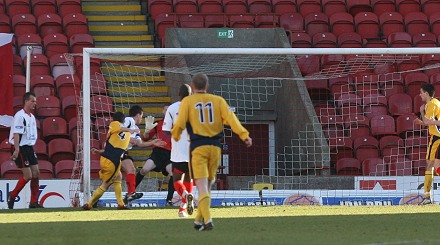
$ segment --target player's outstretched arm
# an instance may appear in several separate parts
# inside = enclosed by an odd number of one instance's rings
[[[149,147],[153,146],[160,147],[164,147],[167,143],[164,141],[160,139],[156,139],[154,140],[142,142],[140,139],[138,142],[136,145],[136,146],[141,147]]]

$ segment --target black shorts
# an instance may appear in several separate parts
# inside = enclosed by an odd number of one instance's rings
[[[128,151],[125,151],[121,159],[121,161],[128,159],[132,161],[134,161],[132,157],[130,156],[129,155]]]
[[[151,159],[153,161],[156,166],[152,171],[158,172],[162,172],[163,175],[168,176],[168,172],[166,170],[166,166],[171,163],[170,159],[171,151],[161,148],[155,147],[157,148],[153,148],[151,156],[148,158]]]
[[[29,167],[32,165],[37,165],[38,163],[37,157],[32,146],[25,145],[27,146],[20,146],[19,149],[19,154],[16,160],[15,159],[15,164],[16,164],[18,168],[24,168]],[[14,149],[15,148],[12,148],[12,152]]]
[[[173,172],[189,174],[189,169],[188,162],[172,162],[172,166]]]

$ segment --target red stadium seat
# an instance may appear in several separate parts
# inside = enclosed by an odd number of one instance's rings
[[[93,179],[99,179],[99,171],[101,170],[100,161],[96,160],[92,160],[90,163],[90,177]]]
[[[421,160],[425,159],[427,151],[428,143],[429,140],[427,136],[409,136],[409,137],[405,139],[405,143],[406,153],[409,159],[415,161]]]
[[[280,26],[286,30],[287,31],[295,32],[299,32],[303,33],[305,31],[304,26],[304,18],[298,13],[286,13],[281,15],[279,20],[280,22]]]
[[[363,47],[368,48],[387,48],[386,40],[380,39],[363,39]]]
[[[11,156],[11,150],[12,145],[9,143],[9,139],[7,138],[0,143],[0,164],[6,161],[10,160]]]
[[[313,37],[316,33],[329,32],[330,30],[328,17],[323,13],[312,13],[310,14],[309,14],[304,17],[305,29],[308,34]]]
[[[23,106],[22,95],[20,96],[14,96],[13,100],[13,104],[14,114],[23,108]]]
[[[358,159],[350,158],[341,158],[343,159],[339,159],[336,164],[336,173],[339,175],[352,175],[356,176],[361,175],[361,165],[359,160]]]
[[[370,136],[362,136],[354,139],[353,143],[353,147],[356,153],[356,158],[361,162],[366,159],[369,158],[375,157],[379,157],[379,142],[374,137]]]
[[[39,178],[42,179],[50,179],[54,178],[53,167],[52,163],[46,160],[38,160],[38,166],[40,173]]]
[[[420,32],[429,32],[430,28],[428,22],[428,18],[426,14],[421,12],[413,12],[405,15],[404,22],[405,22],[406,32],[411,35],[413,35]]]
[[[67,96],[62,99],[62,110],[63,114],[67,121],[68,121],[73,118],[78,116],[78,103],[79,99],[78,97],[74,95],[69,95],[71,96]]]
[[[329,86],[331,94],[336,98],[342,95],[342,94],[353,93],[354,93],[354,89],[351,78],[346,77],[342,77],[340,78],[333,78],[329,79]]]
[[[397,65],[398,71],[405,71],[412,70],[416,70],[419,68],[421,68],[421,57],[418,55],[404,55],[407,57],[403,57],[404,59],[400,61],[397,61]]]
[[[419,95],[416,95],[413,99],[413,109],[415,114],[419,116],[420,116],[420,109],[419,109],[423,104],[424,106],[424,103]]]
[[[81,87],[81,82],[79,78],[75,75],[65,74],[57,77],[55,81],[56,86],[57,94],[59,98],[63,98],[70,95],[79,95],[79,94]]]
[[[176,15],[166,14],[161,14],[157,16],[156,17],[155,22],[155,26],[156,34],[158,38],[162,43],[163,44],[165,36],[165,31],[168,27],[169,28],[177,27],[177,19]]]
[[[321,104],[319,105],[314,107],[315,112],[318,117],[327,116],[337,116],[336,109],[332,104]]]
[[[321,60],[321,66],[323,70],[326,69],[333,68],[334,70],[334,66],[337,66],[345,61],[345,57],[342,55],[337,55],[331,54],[333,55],[322,55]],[[333,34],[332,36],[334,36]],[[347,81],[346,79],[345,81]],[[328,87],[327,88],[328,90]]]
[[[280,27],[279,22],[279,20],[277,16],[273,14],[260,14],[255,16],[255,27],[258,28],[273,28]]]
[[[296,0],[298,12],[304,16],[311,14],[321,13],[322,11],[321,4],[320,0]]]
[[[440,2],[437,0],[420,0],[422,12],[423,12],[428,16],[430,16],[432,14],[440,12]]]
[[[55,1],[56,0],[33,0],[31,1],[32,5],[32,11],[34,15],[34,16],[38,18],[40,15],[47,14],[57,14],[57,7]]]
[[[42,38],[49,34],[62,34],[63,32],[62,20],[60,16],[57,14],[43,14],[38,17],[38,22],[37,20],[39,33]]]
[[[170,0],[152,0],[148,1],[148,9],[151,16],[151,17],[157,21],[156,19],[159,15],[173,13],[173,8],[172,1]]]
[[[340,48],[362,48],[362,39],[360,35],[355,32],[349,32],[347,33],[341,33],[337,38],[337,42]]]
[[[355,139],[360,136],[365,136],[370,135],[370,131],[369,120],[368,118],[362,115],[350,115],[345,118],[344,124],[345,128],[349,131],[348,135],[353,139]]]
[[[55,55],[51,56],[50,61],[50,65],[52,73],[55,79],[61,75],[70,74],[70,69],[67,61],[65,57],[66,56],[59,54],[61,55]]]
[[[413,112],[412,103],[413,105],[412,98],[412,97],[407,94],[394,94],[389,97],[388,101],[389,107],[389,111],[392,116],[396,116],[403,115],[412,114]]]
[[[366,117],[371,118],[378,115],[387,115],[388,113],[388,102],[386,97],[382,95],[376,94],[371,94],[364,97],[363,96],[364,114]]]
[[[409,13],[414,12],[420,12],[421,10],[420,0],[396,0],[396,11],[400,13],[404,16]]]
[[[205,28],[222,28],[227,27],[229,23],[228,22],[224,15],[206,15],[204,19],[204,22]]]
[[[33,148],[34,148],[34,152],[35,152],[39,160],[46,160],[50,159],[48,157],[47,146],[45,142],[41,139],[37,139],[37,141]]]
[[[400,13],[396,12],[385,12],[377,16],[379,16],[379,22],[380,24],[383,37],[388,37],[391,33],[398,32],[404,32],[405,30],[404,22],[403,17]]]
[[[26,91],[26,80],[25,76],[21,75],[14,75],[13,78],[13,86],[14,96],[23,96],[23,95]]]
[[[329,138],[328,144],[329,142],[330,151],[331,163],[337,163],[338,160],[344,158],[352,158],[353,156],[352,141],[350,138],[346,137],[337,137],[333,138]],[[337,165],[336,168],[338,167]]]
[[[343,124],[344,122],[342,116],[328,115],[326,116],[324,115],[320,117],[322,127],[324,134],[328,139],[335,138],[339,138],[344,137]]]
[[[62,161],[58,161],[55,165],[55,177],[59,179],[68,179],[72,178],[72,174],[74,169],[75,163],[75,161],[73,160],[60,160]]]
[[[0,32],[3,33],[11,33],[11,21],[9,16],[3,13],[0,13]]]
[[[364,176],[386,176],[387,174],[386,163],[380,158],[368,158],[362,162],[362,172]]]
[[[369,0],[347,0],[347,9],[350,14],[354,16],[362,12],[373,12],[372,6],[370,4]]]
[[[91,113],[91,115],[102,115],[100,114],[107,115],[113,113],[113,102],[111,98],[107,96],[101,95],[95,95],[91,97],[90,107]]]
[[[88,34],[89,32],[88,23],[85,15],[84,15],[80,13],[71,13],[73,14],[68,14],[63,17],[63,25],[64,31],[67,37],[68,38],[69,38],[76,34]]]
[[[58,138],[56,138],[49,141],[48,146],[48,150],[50,161],[55,164],[62,160],[75,160],[75,155],[73,146],[72,142],[68,139]]]
[[[204,20],[202,15],[195,15],[190,14],[186,15],[180,15],[179,17],[180,27],[183,28],[203,28],[204,26]]]
[[[396,118],[396,124],[397,134],[399,135],[403,138],[407,138],[407,137],[421,132],[421,128],[420,125],[416,125],[412,122],[418,117],[414,115],[402,115]]]
[[[411,35],[405,32],[395,32],[388,35],[387,40],[388,47],[397,48],[407,48],[412,47],[412,40]]]
[[[337,36],[344,33],[351,33],[355,31],[353,16],[345,12],[341,12],[339,13],[335,13],[330,16],[329,20],[331,29],[333,34]]]
[[[288,0],[272,0],[273,10],[274,13],[281,14],[291,14],[297,12],[296,5],[296,1]]]
[[[37,97],[36,114],[36,115],[41,117],[60,116],[61,112],[60,105],[60,101],[57,97],[53,96],[39,96],[41,97]]]
[[[417,33],[412,36],[412,43],[414,47],[437,47],[437,40],[436,36],[432,33],[431,32],[428,32],[424,33]]]
[[[369,38],[376,39],[379,37],[379,21],[377,15],[373,13],[369,12],[360,12],[354,16],[354,21],[357,32],[362,38],[369,39]]]
[[[419,160],[417,161],[413,161],[413,175],[424,176],[425,176],[426,160]]]
[[[317,55],[306,55],[302,56],[297,56],[296,59],[298,66],[299,67],[301,72],[303,75],[304,76],[319,72],[320,70],[319,63],[320,65],[320,57]]]
[[[271,0],[247,0],[248,6],[248,12],[250,13],[257,14],[268,13],[272,13],[272,5]]]
[[[24,75],[23,68],[23,61],[19,55],[13,55],[13,71],[14,75]]]
[[[371,94],[379,94],[379,81],[378,76],[374,74],[370,71],[364,71],[366,72],[362,72],[355,74],[354,80],[354,84],[356,87],[356,89],[358,96],[363,97],[367,96]]]
[[[94,123],[94,128],[97,133],[98,139],[101,145],[104,145],[105,141],[106,141],[106,137],[108,129],[108,126],[112,120],[112,118],[108,116],[105,116],[101,117],[97,117]]]
[[[4,0],[4,1],[6,5],[6,11],[8,14],[8,15],[12,17],[18,15],[26,14],[30,14],[31,12],[30,0]]]
[[[315,33],[317,34],[313,35],[312,40],[313,47],[318,48],[337,48],[337,42],[336,37],[333,33],[327,32],[324,32],[320,33]]]
[[[43,136],[46,141],[48,141],[55,138],[68,138],[67,125],[67,123],[65,119],[60,117],[48,117],[43,120],[42,128],[43,126]]]
[[[406,89],[407,94],[412,98],[420,93],[420,89],[423,84],[428,83],[429,83],[429,78],[425,73],[421,72],[412,72],[407,74],[404,78]]]
[[[233,28],[254,28],[255,24],[254,20],[254,16],[250,15],[231,15],[229,20],[230,22],[230,27]]]
[[[223,3],[224,13],[231,14],[242,14],[247,12],[247,6],[246,1],[242,0],[223,0]]]
[[[198,6],[196,0],[174,0],[173,2],[174,8],[174,12],[177,13],[189,13],[187,14],[193,13],[197,13],[198,11]]]
[[[421,56],[421,63],[423,67],[430,65],[437,67],[436,64],[438,64],[440,61],[440,55],[438,54],[425,54]],[[440,68],[432,68],[434,69],[429,69],[424,71],[425,74],[429,76],[436,73],[440,72]]]
[[[379,143],[379,147],[382,153],[382,156],[387,156],[390,154],[385,152],[390,152],[391,149],[399,148],[403,148],[404,147],[404,143],[403,139],[398,136],[394,135],[388,135],[380,138]]]
[[[22,177],[23,175],[21,169],[18,168],[14,161],[8,160],[0,164],[1,170],[1,177],[4,179],[18,179]]]
[[[373,12],[377,15],[379,16],[384,13],[387,12],[395,12],[396,10],[395,1],[393,0],[371,0],[371,4],[373,8]]]
[[[81,2],[80,0],[56,0],[57,4],[58,10],[59,15],[63,18],[67,15],[69,14],[82,13]]]
[[[27,53],[27,49],[29,46],[33,47],[32,53],[35,54],[42,54],[43,52],[43,47],[41,39],[39,35],[37,34],[24,34],[17,37],[17,46],[19,50],[20,57],[23,59],[26,57]]]
[[[291,32],[289,36],[289,38],[291,45],[292,48],[310,48],[312,47],[312,43],[311,38],[307,33],[302,33],[298,32],[298,33]],[[319,62],[319,57],[318,60]]]
[[[330,16],[334,14],[334,13],[345,12],[347,11],[346,6],[346,1],[344,0],[322,0],[322,9],[324,13],[328,16]]]
[[[362,99],[358,96],[354,94],[342,94],[342,95],[338,97],[335,101],[339,110],[341,115],[345,117],[349,115],[359,114],[359,115],[363,113],[362,106]]]
[[[70,37],[70,51],[73,53],[81,53],[83,52],[83,48],[94,47],[94,41],[92,36],[88,34],[74,34],[74,35]]]
[[[222,1],[220,0],[198,0],[199,12],[204,14],[215,13],[223,13],[223,8]]]
[[[440,35],[440,12],[435,12],[437,13],[434,13],[429,16],[429,20],[431,32],[438,36]]]
[[[54,96],[55,94],[55,85],[53,77],[50,75],[38,75],[31,77],[30,81],[31,89],[34,93],[35,93],[36,97],[43,96]]]
[[[45,52],[46,56],[50,58],[55,55],[62,55],[65,53],[69,53],[69,47],[67,38],[65,35],[57,33],[58,34],[49,34],[44,37],[43,42],[45,48]]]
[[[411,176],[412,174],[412,164],[411,160],[401,156],[394,158],[391,161],[388,166],[389,168],[389,175],[392,176]]]
[[[385,115],[381,115],[379,116],[375,116],[371,118],[370,122],[371,134],[374,136],[390,135],[394,135],[396,133],[395,124],[393,117]]]
[[[31,14],[17,14],[19,15],[14,15],[11,20],[12,29],[13,29],[15,35],[17,36],[25,34],[36,34],[37,32],[36,20],[34,16]]]
[[[32,54],[30,57],[30,61],[31,69],[30,73],[32,77],[36,75],[50,75],[50,71],[47,57],[45,55],[41,54]],[[26,62],[28,57],[25,57],[24,61],[23,59],[24,67],[25,69],[26,67]]]

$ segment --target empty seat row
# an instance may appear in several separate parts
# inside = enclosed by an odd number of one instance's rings
[[[58,14],[63,17],[69,14],[82,13],[81,2],[80,0],[0,0],[0,13],[6,13],[11,16],[19,14],[28,14],[32,13],[37,17],[44,14]]]
[[[423,12],[428,16],[434,13],[437,13],[440,9],[437,4],[436,0],[423,0],[420,2],[417,0],[396,0],[363,0],[295,0],[148,0],[148,6],[149,12],[154,19],[159,15],[163,13],[224,13],[266,13],[270,12],[282,14],[283,13],[298,13],[304,16],[316,13],[324,13],[328,15],[344,12],[354,16],[360,12],[371,12],[379,15],[385,12],[400,12],[404,15],[414,12]]]
[[[357,159],[353,158],[345,158],[339,159],[336,165],[336,170],[338,175],[353,175],[376,176],[399,176],[424,175],[424,161],[422,160],[412,161],[409,159],[401,156],[397,156],[390,161],[386,161],[385,159],[377,157],[368,158],[362,161],[362,162]]]
[[[58,14],[46,14],[39,16],[37,20],[32,14],[20,14],[12,16],[12,18],[4,14],[0,14],[0,30],[7,33],[14,32],[16,36],[27,34],[39,34],[43,38],[49,34],[64,34],[69,38],[76,34],[80,33],[83,34],[88,33],[88,26],[86,17],[80,13],[73,14],[69,14],[63,17],[63,20]]]

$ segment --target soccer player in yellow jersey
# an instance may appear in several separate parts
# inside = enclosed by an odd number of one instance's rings
[[[430,194],[433,178],[432,168],[439,163],[440,156],[440,152],[438,151],[440,143],[440,126],[435,125],[436,123],[440,125],[440,105],[440,101],[434,97],[435,90],[433,84],[423,84],[420,90],[420,96],[422,101],[426,104],[421,106],[420,111],[422,120],[418,119],[414,119],[416,124],[424,125],[428,125],[428,129],[430,137],[426,158],[426,164],[424,184],[424,198],[419,205],[432,204]]]
[[[186,97],[182,99],[178,114],[179,115],[171,131],[172,136],[174,140],[179,141],[182,131],[186,128],[190,138],[190,173],[194,180],[198,191],[198,209],[194,224],[194,228],[198,230],[209,230],[213,229],[213,224],[210,211],[210,207],[211,199],[210,195],[212,185],[214,182],[221,155],[221,145],[220,141],[223,137],[223,123],[229,124],[232,129],[248,147],[252,146],[252,140],[249,136],[249,132],[243,127],[235,115],[230,109],[228,104],[222,97],[207,93],[208,85],[208,77],[204,74],[199,73],[193,76],[191,84],[194,94]]]
[[[99,199],[108,188],[114,183],[114,190],[118,204],[118,209],[128,209],[123,202],[122,193],[122,187],[121,183],[122,177],[121,170],[121,157],[129,146],[131,133],[139,133],[139,129],[131,129],[123,127],[125,116],[122,112],[116,112],[113,116],[113,120],[109,125],[109,130],[107,134],[107,138],[104,150],[92,149],[92,153],[101,153],[100,161],[101,169],[99,173],[102,183],[95,191],[91,199],[82,208],[85,210],[89,210]]]

